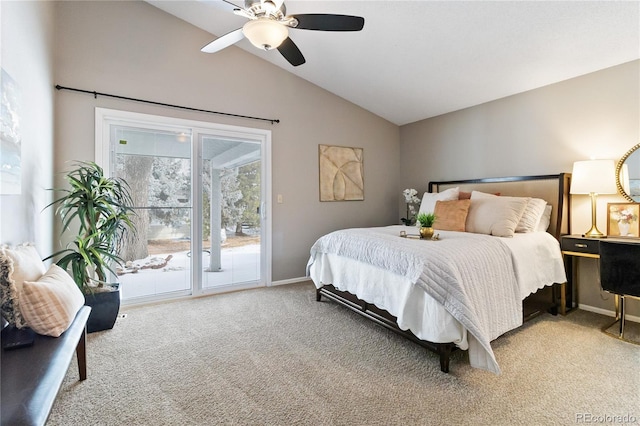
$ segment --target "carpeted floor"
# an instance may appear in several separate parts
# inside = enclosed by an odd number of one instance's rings
[[[330,301],[316,302],[313,284],[303,283],[121,310],[127,316],[119,319],[113,330],[88,335],[88,380],[78,383],[76,364],[71,365],[48,425],[370,425],[564,425],[587,423],[612,424],[640,424],[640,347],[608,337],[599,330],[612,318],[578,310],[564,317],[543,315],[492,342],[502,372],[499,376],[469,367],[465,352],[458,351],[451,360],[451,374],[440,373],[437,356]]]

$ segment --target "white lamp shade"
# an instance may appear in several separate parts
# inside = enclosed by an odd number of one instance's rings
[[[614,160],[589,160],[585,161],[579,161],[574,163],[572,173],[570,194],[613,194],[617,193],[617,189],[615,181],[615,165]]]
[[[243,27],[243,32],[245,36],[252,44],[258,48],[266,50],[277,48],[288,36],[288,30],[286,26],[273,20],[266,18],[261,18],[248,21]]]

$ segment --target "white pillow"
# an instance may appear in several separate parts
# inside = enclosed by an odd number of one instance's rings
[[[52,264],[48,271],[36,281],[24,281],[21,296],[20,310],[29,327],[39,334],[58,337],[71,325],[78,311],[85,303],[84,297],[74,281],[66,271],[56,265]]]
[[[527,201],[525,209],[514,232],[522,233],[533,232],[537,229],[537,226],[541,219],[547,204],[546,201],[538,198],[524,197],[505,197],[508,198],[514,198],[523,199]],[[477,191],[472,191],[471,199],[498,197],[496,195]]]
[[[425,192],[423,196],[418,214],[423,213],[433,213],[435,210],[435,206],[437,201],[449,201],[458,200],[459,194],[459,187],[454,187],[438,193],[431,193]]]
[[[31,281],[39,279],[46,271],[46,268],[34,246],[29,244],[22,244],[13,248],[3,247],[0,251],[0,268],[2,269],[0,282],[1,308],[2,315],[9,323],[14,324],[19,328],[23,328],[27,326],[26,322],[22,316],[19,306],[20,302],[20,295],[24,281]]]
[[[540,232],[546,232],[548,229],[550,225],[551,216],[552,210],[552,205],[546,205],[546,206],[538,224],[537,223],[536,231]]]
[[[547,205],[546,201],[538,198],[529,198],[526,206],[515,232],[527,233],[536,231],[538,225],[543,215]]]
[[[21,291],[23,282],[29,280],[36,280],[42,276],[46,271],[46,268],[34,246],[29,244],[25,244],[14,247],[14,249],[6,248],[2,249],[2,254],[11,258],[13,263],[13,272],[11,276],[16,286],[17,292]]]
[[[488,197],[478,197],[474,198],[472,193],[470,206],[466,222],[466,231],[476,233],[505,237],[512,237],[527,204],[527,199],[518,197],[506,197],[502,196]]]
[[[491,198],[498,197],[498,195],[494,194],[477,191],[473,190],[471,193],[471,199],[486,198]]]

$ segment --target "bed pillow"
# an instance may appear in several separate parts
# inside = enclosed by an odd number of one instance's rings
[[[473,192],[459,191],[459,198],[460,200],[467,199],[471,199],[472,193]],[[502,194],[499,192],[491,194],[479,192],[481,194],[492,195],[499,196]],[[479,191],[474,191],[477,192]]]
[[[20,307],[21,312],[29,327],[39,334],[58,337],[71,325],[78,311],[85,303],[84,296],[68,273],[57,265],[52,264],[48,271],[36,281],[24,281],[22,289]]]
[[[438,193],[431,193],[425,192],[423,196],[418,214],[421,213],[433,213],[435,209],[436,201],[449,201],[458,200],[459,192],[459,187],[454,187]]]
[[[39,279],[46,271],[46,268],[34,246],[29,244],[23,244],[14,248],[4,247],[0,250],[0,300],[2,316],[10,323],[19,328],[25,328],[27,324],[22,315],[19,307],[20,301],[19,297],[21,293],[24,281],[31,281]]]
[[[472,195],[469,211],[467,216],[466,227],[466,232],[478,233],[504,237],[512,237],[526,206],[527,202],[527,198],[498,196],[484,197],[475,197]]]
[[[486,198],[493,198],[498,196],[499,195],[492,194],[474,190],[474,191],[471,192],[471,199]]]
[[[543,215],[547,205],[546,201],[538,198],[529,198],[524,211],[516,228],[516,232],[525,233],[536,231],[538,223],[539,223]]]
[[[507,197],[510,198],[518,198],[526,200],[526,207],[519,221],[515,231],[521,233],[534,232],[544,212],[544,209],[546,205],[546,201],[538,198],[524,197]],[[472,194],[471,199],[486,198],[490,198],[500,194],[490,194],[477,191],[473,191]]]
[[[433,227],[437,230],[450,231],[464,232],[466,228],[466,220],[468,213],[469,207],[471,203],[471,199],[462,199],[464,200],[445,201],[437,200],[435,206],[434,213],[436,217]]]
[[[551,216],[552,210],[552,205],[547,204],[538,224],[537,223],[536,231],[541,232],[546,232],[548,229],[550,225]]]

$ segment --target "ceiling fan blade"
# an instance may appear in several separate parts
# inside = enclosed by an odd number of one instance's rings
[[[239,8],[235,8],[233,11],[233,13],[239,16],[241,16],[248,19],[255,19],[255,16],[251,14],[251,13],[244,9]]]
[[[364,25],[364,17],[346,15],[324,14],[297,14],[290,17],[297,19],[298,25],[294,28],[311,30],[332,31],[361,31]]]
[[[244,35],[241,27],[224,35],[220,37],[203,47],[201,51],[205,53],[213,53],[223,49],[243,39]]]
[[[288,36],[280,45],[277,49],[282,55],[290,64],[294,66],[298,66],[304,64],[306,60],[297,46]]]

